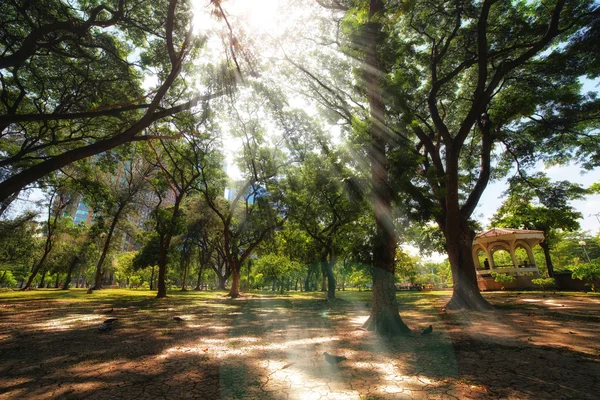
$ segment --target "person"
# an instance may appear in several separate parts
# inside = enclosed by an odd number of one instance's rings
[[[528,261],[526,260],[525,259],[523,267],[526,268],[528,268]]]
[[[488,260],[489,259],[485,258],[484,263],[484,269],[488,270],[490,269],[490,265]]]

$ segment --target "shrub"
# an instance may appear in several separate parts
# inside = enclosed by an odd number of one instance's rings
[[[532,279],[532,283],[538,286],[540,286],[543,291],[544,291],[546,287],[552,286],[556,283],[555,282],[554,278],[535,278],[537,279]]]
[[[17,281],[14,277],[11,271],[0,271],[0,286],[12,287],[17,285]]]
[[[505,290],[505,289],[504,285],[511,282],[515,279],[513,276],[504,274],[502,273],[491,272],[491,276],[494,278],[495,282],[501,283],[503,285],[501,290]]]
[[[594,281],[600,279],[600,260],[597,259],[590,262],[577,264],[570,267],[572,271],[572,277],[586,281],[587,281],[589,286],[591,286],[592,291],[596,292],[596,289]]]

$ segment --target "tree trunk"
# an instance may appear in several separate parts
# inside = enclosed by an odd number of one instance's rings
[[[197,291],[201,290],[201,286],[202,282],[201,281],[203,270],[203,265],[202,262],[199,266],[199,270],[197,278],[197,283],[195,288],[193,289]]]
[[[25,285],[22,289],[22,290],[26,290],[30,288],[33,281],[35,277],[44,264],[45,261],[52,248],[52,244],[48,245],[50,246],[46,245],[44,253],[41,259],[34,268],[31,273]],[[53,239],[47,239],[47,243],[48,241]],[[44,269],[44,276],[46,272]],[[41,282],[43,283],[43,276]]]
[[[150,283],[149,281],[150,290],[154,290],[154,280],[155,266],[152,266],[151,272]]]
[[[388,162],[386,155],[386,140],[384,107],[380,84],[380,73],[379,62],[377,57],[378,41],[381,34],[381,24],[376,20],[376,16],[383,10],[384,6],[382,0],[370,0],[369,19],[366,29],[366,59],[365,76],[367,83],[370,113],[370,130],[371,142],[368,152],[371,167],[372,195],[376,227],[373,254],[373,298],[371,314],[363,326],[368,330],[373,330],[382,335],[394,335],[410,333],[410,329],[406,326],[399,315],[394,284],[394,262],[396,243],[395,230],[392,216],[391,199],[391,189],[389,181]]]
[[[394,274],[378,268],[373,268],[374,279],[372,308],[370,316],[363,326],[367,330],[376,332],[381,335],[391,336],[407,334],[411,332],[409,328],[403,322],[398,311],[398,307],[396,297],[396,292],[394,284]]]
[[[493,307],[483,298],[478,288],[476,270],[472,256],[472,242],[475,234],[471,231],[466,218],[459,214],[457,217],[448,216],[446,220],[448,221],[444,233],[447,245],[447,250],[451,267],[453,282],[453,294],[450,300],[446,305],[446,309],[488,310]],[[455,212],[459,212],[457,199]],[[449,207],[448,214],[454,213]]]
[[[184,268],[184,272],[182,284],[181,291],[187,291],[186,283],[188,276],[189,263],[185,263]]]
[[[159,249],[159,260],[158,258],[159,266],[158,272],[157,293],[157,298],[162,298],[167,297],[167,291],[165,277],[166,279],[166,270],[168,247],[170,245],[170,236],[169,234],[166,235],[169,239],[167,243],[167,238],[163,238],[160,242]]]
[[[544,241],[540,243],[540,247],[542,247],[544,254],[544,255],[549,277],[552,278],[554,277],[554,269],[550,254],[549,245],[548,243],[545,239]]]
[[[232,264],[232,277],[233,277],[231,286],[230,290],[228,294],[231,298],[238,298],[240,294],[239,292],[240,274],[239,265],[234,264],[233,266]]]
[[[335,296],[336,282],[332,267],[332,261],[328,260],[328,256],[330,252],[328,250],[324,250],[321,255],[321,263],[322,269],[327,279],[327,300],[334,300]]]
[[[305,292],[309,292],[310,290],[310,284],[311,270],[309,269],[307,276],[304,282],[304,290]]]
[[[76,256],[72,261],[69,266],[65,280],[62,290],[68,290],[71,279],[71,277],[72,273],[76,266],[80,258]]]
[[[59,282],[60,274],[58,273],[56,273],[56,277],[55,284],[54,288],[59,288]]]
[[[82,265],[79,270],[78,278],[77,279],[76,284],[76,288],[80,288],[79,287],[81,281],[81,287],[84,287],[84,284],[82,279],[84,266]]]
[[[226,281],[227,279],[225,275],[222,275],[218,273],[216,274],[217,278],[217,289],[220,290],[226,290]]]
[[[40,283],[38,284],[38,288],[42,288],[44,287],[44,283],[47,272],[47,271],[45,268],[44,270],[41,277]],[[28,286],[24,287],[27,288],[27,287]]]
[[[102,266],[104,262],[109,251],[110,246],[115,229],[120,217],[122,212],[127,204],[123,203],[119,205],[119,206],[114,216],[105,240],[102,252],[96,266],[95,281],[94,285],[90,290],[98,290],[102,289],[102,279],[103,275],[102,270]]]

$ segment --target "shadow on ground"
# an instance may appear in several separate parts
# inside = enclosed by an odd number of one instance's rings
[[[332,303],[324,301],[319,293],[296,296],[249,295],[233,301],[215,293],[174,294],[167,300],[154,300],[147,294],[123,295],[124,291],[106,292],[100,297],[85,296],[78,292],[41,291],[21,296],[0,296],[0,398],[88,398],[312,399],[495,398],[557,398],[592,399],[599,392],[600,346],[595,333],[599,327],[600,298],[534,294],[492,294],[487,296],[497,307],[490,313],[447,313],[440,311],[448,297],[446,293],[400,294],[401,315],[416,334],[400,338],[382,338],[360,329],[370,310],[370,293],[339,293],[340,299]],[[348,357],[346,361],[334,366],[327,364],[322,355],[323,351]],[[108,317],[118,319],[110,332],[99,332],[96,327]],[[426,337],[418,333],[430,323],[435,331]],[[172,320],[179,315],[184,321]]]

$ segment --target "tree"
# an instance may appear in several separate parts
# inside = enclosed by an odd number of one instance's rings
[[[66,209],[72,204],[73,198],[73,193],[71,193],[59,182],[48,196],[48,214],[44,228],[45,239],[42,254],[39,260],[34,266],[25,285],[22,290],[30,289],[33,281],[37,274],[45,265],[46,260],[52,250],[55,243],[55,236],[60,226],[62,216]]]
[[[255,84],[248,91],[240,92],[238,98],[232,98],[228,111],[234,122],[232,133],[242,141],[243,147],[239,155],[238,164],[244,176],[242,180],[229,183],[228,190],[231,200],[219,199],[223,187],[210,182],[213,178],[205,171],[202,176],[202,184],[199,189],[206,203],[220,221],[219,229],[222,233],[220,245],[217,249],[226,264],[225,268],[231,271],[232,281],[229,296],[235,298],[239,297],[241,267],[259,245],[277,229],[283,225],[286,217],[279,180],[284,172],[286,155],[280,148],[282,144],[278,141],[274,146],[269,146],[260,117],[265,114],[264,104],[270,101],[276,94],[269,91],[259,84]],[[237,109],[236,100],[243,98],[243,110]],[[281,102],[276,99],[273,103]]]
[[[549,277],[554,277],[554,268],[550,253],[551,245],[556,242],[556,230],[577,231],[580,227],[578,220],[582,217],[581,213],[577,212],[569,205],[570,201],[583,198],[588,191],[580,186],[567,181],[553,182],[542,174],[541,172],[530,177],[524,176],[517,176],[509,179],[509,189],[505,192],[508,196],[489,223],[493,226],[539,230],[544,231],[545,239],[540,244],[543,250]]]
[[[84,197],[90,202],[95,213],[98,229],[102,230],[98,236],[102,243],[102,249],[96,267],[94,282],[91,290],[102,290],[103,266],[112,244],[118,226],[140,206],[140,197],[147,193],[149,189],[148,179],[156,172],[155,167],[146,162],[141,155],[134,149],[125,159],[117,157],[115,168],[107,168],[103,165],[106,157],[100,158],[90,166],[95,171],[82,177],[76,177]]]
[[[409,207],[418,206],[421,217],[434,219],[443,233],[453,275],[453,295],[447,307],[454,308],[483,309],[490,306],[479,294],[471,252],[474,233],[470,218],[490,178],[504,174],[511,161],[522,167],[546,155],[564,159],[569,157],[570,149],[581,144],[580,140],[598,140],[593,130],[597,115],[598,100],[580,93],[579,76],[586,74],[584,63],[572,62],[569,68],[564,68],[570,59],[582,57],[572,46],[572,40],[591,23],[596,7],[593,2],[560,0],[547,4],[485,0],[481,2],[463,1],[452,3],[441,1],[404,3],[399,10],[391,7],[387,16],[400,12],[400,18],[385,18],[386,40],[384,46],[386,56],[380,67],[385,73],[386,102],[389,108],[386,126],[397,155],[392,170],[405,177],[407,166],[416,172],[408,179],[399,179],[398,191],[409,194],[404,198]],[[506,149],[498,169],[492,169],[493,150],[500,142]],[[413,145],[409,147],[402,138],[411,138]]]
[[[158,233],[154,232],[146,235],[144,244],[138,253],[134,257],[132,261],[132,268],[135,272],[150,268],[149,286],[151,291],[154,289],[155,275],[155,269],[158,264],[159,254],[159,238]]]
[[[364,204],[364,197],[360,189],[361,183],[349,170],[350,158],[349,154],[343,151],[330,151],[324,144],[324,154],[307,154],[296,171],[290,171],[287,176],[286,201],[289,208],[289,218],[302,228],[314,241],[317,246],[318,259],[314,260],[320,262],[323,275],[327,277],[327,299],[335,299],[336,280],[333,271],[333,266],[335,259],[334,249],[341,247],[341,239],[345,229],[349,229],[350,224],[358,218],[360,214],[366,211]]]
[[[185,230],[183,216],[181,208],[184,198],[193,191],[218,192],[221,187],[221,159],[217,149],[218,144],[212,133],[199,132],[204,121],[196,123],[193,133],[183,133],[184,140],[176,141],[160,141],[160,147],[155,149],[152,145],[153,153],[151,161],[160,171],[154,185],[154,193],[158,200],[157,204],[154,210],[154,215],[159,244],[158,265],[158,298],[166,297],[166,285],[165,280],[167,265],[167,257],[173,237]],[[170,204],[163,206],[167,200]]]
[[[18,268],[28,268],[35,253],[36,245],[35,236],[38,228],[38,224],[35,220],[37,214],[29,211],[20,215],[13,219],[0,220],[0,268],[5,271],[12,270]]]
[[[191,11],[188,2],[175,0],[141,1],[122,0],[94,2],[83,1],[41,0],[34,3],[19,0],[1,3],[0,12],[6,17],[0,28],[0,112],[0,202],[4,205],[21,190],[50,173],[71,163],[130,142],[151,140],[158,137],[149,133],[148,128],[160,126],[164,129],[161,138],[178,136],[168,129],[172,117],[212,98],[213,84],[206,94],[186,95],[184,89],[188,62],[204,42],[204,38],[193,38],[191,30]],[[158,79],[156,87],[146,93],[142,88],[144,73]]]

